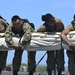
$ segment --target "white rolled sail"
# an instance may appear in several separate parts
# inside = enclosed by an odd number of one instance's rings
[[[23,50],[32,51],[42,51],[46,50],[44,51],[58,50],[62,49],[62,47],[67,50],[68,48],[69,50],[69,46],[62,41],[60,35],[61,33],[58,32],[54,33],[45,33],[47,32],[43,33],[35,32],[36,33],[32,33],[32,37],[31,42],[24,46],[23,45]],[[6,43],[4,35],[4,33],[0,33],[0,51],[13,50],[13,49],[10,45]],[[72,31],[67,35],[68,39],[68,41],[69,39],[71,43],[75,44],[75,31]],[[18,43],[20,38],[13,37],[14,42]],[[22,37],[21,40],[22,42]]]

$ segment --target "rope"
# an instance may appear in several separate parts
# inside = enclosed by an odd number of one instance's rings
[[[36,67],[41,61],[47,53],[47,50],[46,52],[41,58],[38,62],[33,68],[28,75],[30,75]]]

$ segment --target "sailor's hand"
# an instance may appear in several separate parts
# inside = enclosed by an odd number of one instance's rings
[[[16,50],[20,50],[21,48],[22,47],[18,44],[15,44],[15,43],[11,46]]]
[[[75,50],[75,45],[73,44],[71,44],[69,45],[70,49]]]

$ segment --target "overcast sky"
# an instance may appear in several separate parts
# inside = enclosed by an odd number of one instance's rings
[[[0,3],[0,15],[2,15],[7,21],[8,22],[10,23],[11,21],[11,17],[14,15],[18,15],[22,18],[27,18],[29,21],[34,23],[35,25],[36,31],[40,26],[40,25],[44,24],[43,23],[41,19],[41,16],[47,13],[51,13],[54,17],[60,18],[64,24],[65,28],[73,19],[73,15],[75,14],[75,1],[73,0],[1,0]],[[7,64],[12,63],[12,59],[14,54],[14,51],[9,51],[7,62]],[[43,51],[39,51],[41,52],[37,52],[36,57],[36,61],[38,62],[39,60],[45,52]],[[24,50],[22,62],[25,63],[27,63],[27,52],[25,51]],[[48,56],[45,56],[45,57],[41,62],[40,64],[46,64],[46,57]],[[67,65],[67,59],[68,61],[66,54],[65,56],[65,65]]]

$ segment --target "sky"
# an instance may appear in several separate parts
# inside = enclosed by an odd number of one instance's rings
[[[59,18],[61,19],[64,24],[65,28],[73,19],[73,15],[75,14],[75,0],[1,0],[0,3],[0,15],[7,20],[8,24],[9,23],[11,22],[11,17],[15,15],[18,15],[22,18],[27,18],[29,21],[34,23],[35,25],[35,29],[37,30],[43,23],[42,19],[41,21],[41,16],[46,14],[47,13],[51,13],[54,17]],[[12,62],[12,61],[14,54],[14,50],[10,50],[12,51],[9,51],[7,60],[7,64],[11,64]],[[37,51],[36,56],[36,62],[38,62],[43,55],[44,55],[45,51]],[[22,63],[27,63],[27,53],[25,50],[22,57]],[[40,64],[45,65],[46,65],[47,54],[42,61],[41,60]],[[66,53],[66,49],[65,52],[65,66],[69,65],[67,64],[68,60]]]

